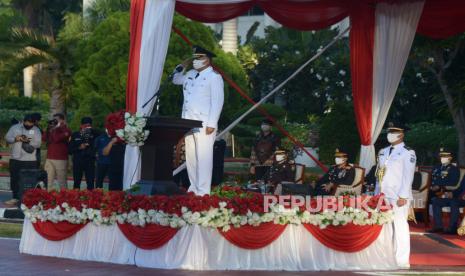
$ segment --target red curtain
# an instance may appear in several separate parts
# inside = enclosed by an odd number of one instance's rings
[[[32,224],[37,233],[38,233],[44,238],[51,241],[60,241],[69,238],[83,228],[87,224],[72,224],[68,222],[62,222],[54,223],[49,221],[43,222],[39,221]]]
[[[148,224],[143,227],[138,226],[134,226],[130,224],[118,224],[119,228],[126,238],[139,248],[149,250],[158,248],[164,245],[176,235],[178,229],[167,226],[163,226],[154,224]]]
[[[286,228],[286,225],[274,224],[272,221],[267,223],[263,223],[258,226],[245,225],[238,228],[231,227],[229,231],[224,232],[220,229],[218,229],[219,233],[226,239],[233,244],[241,248],[248,249],[259,249],[265,247],[270,244],[278,238]]]
[[[338,22],[348,16],[348,10],[347,5],[348,1],[334,0],[324,0],[308,2],[280,1],[266,1],[262,0],[257,3],[271,17],[278,22],[289,28],[300,30],[312,30],[326,28]]]
[[[361,3],[352,3],[352,7],[350,17],[351,24],[350,39],[350,63],[352,83],[352,89],[355,115],[360,138],[362,145],[369,145],[371,141],[372,113],[372,96],[373,74],[374,29],[375,21],[375,6]]]
[[[138,85],[139,71],[140,53],[142,33],[142,29],[144,16],[145,6],[145,0],[131,0],[130,19],[130,45],[129,58],[128,73],[126,93],[126,110],[130,112],[137,112],[137,95]]]
[[[465,1],[461,0],[429,0],[425,2],[423,11],[417,30],[418,33],[434,38],[440,39],[449,37],[465,32]]]
[[[379,225],[371,225],[361,226],[352,224],[348,224],[344,226],[329,226],[325,229],[321,229],[317,226],[309,224],[303,224],[304,227],[318,240],[324,245],[334,250],[346,252],[355,252],[363,250],[377,239],[383,227]]]
[[[196,4],[178,1],[176,1],[176,5],[175,7],[176,11],[188,18],[198,21],[208,23],[214,23],[221,22],[240,16],[246,12],[254,5],[253,1],[242,2],[229,4]]]

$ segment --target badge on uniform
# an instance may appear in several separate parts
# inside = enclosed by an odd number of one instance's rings
[[[416,159],[414,155],[411,155],[410,161],[411,163],[415,163]]]

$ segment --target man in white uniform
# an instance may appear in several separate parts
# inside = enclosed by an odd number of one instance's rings
[[[182,118],[202,121],[202,128],[196,128],[185,137],[185,145],[186,163],[189,179],[191,184],[188,190],[193,192],[198,195],[210,194],[213,164],[213,148],[218,127],[217,125],[221,112],[224,100],[224,88],[222,76],[214,71],[211,65],[211,58],[215,57],[214,54],[198,46],[194,46],[193,62],[192,63],[194,69],[185,72],[187,65],[186,63],[177,66],[173,77],[173,83],[179,85],[183,85],[183,89],[184,101],[182,111]]]
[[[396,254],[396,260],[399,267],[405,268],[409,268],[410,242],[408,219],[409,206],[412,199],[412,189],[411,187],[414,175],[416,162],[416,156],[414,151],[406,146],[403,141],[404,137],[404,130],[389,123],[387,139],[391,146],[382,149],[379,153],[379,161],[376,175],[378,179],[377,192],[383,193],[393,207],[394,215],[394,220],[393,224],[394,230],[394,239]]]

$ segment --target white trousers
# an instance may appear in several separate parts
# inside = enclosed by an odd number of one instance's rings
[[[397,265],[403,268],[407,268],[411,265],[409,264],[410,248],[410,234],[408,221],[409,203],[399,208],[396,203],[397,200],[389,200],[389,201],[393,207],[394,216],[393,227],[393,236],[395,248],[396,257]]]
[[[216,136],[216,129],[212,134],[208,135],[206,133],[206,127],[196,129],[190,134],[185,137],[185,143],[186,165],[189,179],[191,184],[188,190],[189,192],[193,192],[197,195],[201,195],[210,194],[213,164],[213,148]]]

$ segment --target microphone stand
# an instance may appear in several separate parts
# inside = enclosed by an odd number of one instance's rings
[[[178,73],[177,71],[168,76],[168,77],[161,85],[157,91],[153,94],[151,98],[146,101],[142,106],[142,108],[145,108],[152,100],[156,98],[155,107],[156,108],[152,111],[151,115],[158,116],[159,114],[159,104],[161,93],[168,85],[171,81],[176,73]],[[155,110],[155,114],[154,112]]]

